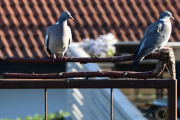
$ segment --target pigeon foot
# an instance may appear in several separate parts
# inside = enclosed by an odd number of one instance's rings
[[[54,63],[56,59],[56,55],[54,53],[52,56],[53,63]]]
[[[67,57],[63,55],[62,55],[60,59],[61,63],[64,61],[62,60],[67,58]]]

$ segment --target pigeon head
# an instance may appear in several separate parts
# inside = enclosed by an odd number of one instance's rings
[[[62,12],[60,16],[58,21],[64,21],[70,19],[74,20],[75,19],[71,16],[70,12]]]
[[[174,21],[174,17],[173,17],[171,12],[167,11],[166,11],[162,13],[161,12],[159,19],[161,21],[166,21],[170,19],[171,17]]]

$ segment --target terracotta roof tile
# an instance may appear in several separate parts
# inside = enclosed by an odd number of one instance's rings
[[[57,1],[43,0],[33,1],[19,0],[15,1],[5,0],[0,1],[0,42],[0,57],[8,56],[23,57],[48,57],[47,53],[44,46],[44,38],[43,38],[46,27],[53,24],[58,20],[59,16],[62,11],[69,11],[75,19],[74,21],[67,21],[72,30],[73,37],[73,41],[82,41],[82,39],[88,37],[92,38],[96,38],[100,34],[105,34],[109,32],[113,33],[119,41],[137,41],[141,39],[148,25],[149,25],[158,19],[159,15],[162,11],[168,10],[171,11],[175,19],[172,23],[173,27],[172,33],[170,41],[180,41],[180,4],[179,0],[167,1],[169,0],[158,0],[154,1],[150,0],[139,0],[133,1],[115,0],[111,1],[103,0],[76,0],[72,1],[70,0],[62,1],[64,0]]]

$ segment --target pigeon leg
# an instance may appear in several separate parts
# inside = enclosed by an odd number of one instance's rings
[[[62,55],[60,59],[62,64],[64,58],[65,60],[66,58],[66,56]]]
[[[56,55],[54,54],[52,55],[53,63],[54,63],[56,59]]]

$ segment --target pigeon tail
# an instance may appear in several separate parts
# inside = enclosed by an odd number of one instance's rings
[[[138,65],[141,60],[142,59],[138,59],[134,60],[130,67],[129,71],[135,70],[133,69]]]
[[[142,49],[143,52],[140,52],[135,58],[135,59],[132,64],[130,68],[131,72],[137,65],[137,64],[143,60],[145,56],[146,56],[158,49],[158,47],[154,46],[153,46],[149,48],[146,48],[146,50]]]

